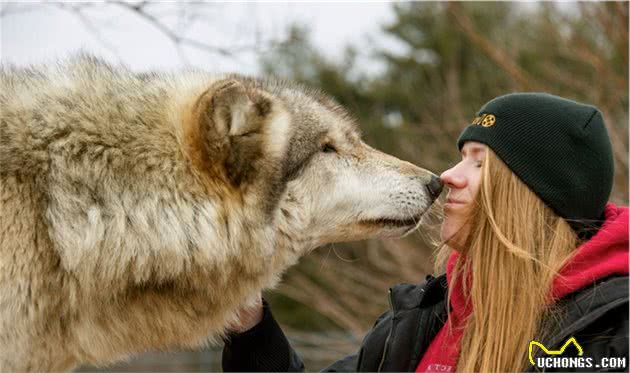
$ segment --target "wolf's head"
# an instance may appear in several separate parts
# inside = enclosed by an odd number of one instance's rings
[[[417,228],[421,218],[440,193],[442,186],[437,175],[374,149],[362,142],[357,126],[348,114],[331,99],[317,92],[273,81],[262,81],[233,76],[215,83],[198,98],[192,107],[187,129],[192,159],[209,177],[206,183],[219,185],[231,198],[253,220],[275,225],[287,235],[296,236],[310,248],[333,242],[348,241],[380,236],[401,236]]]

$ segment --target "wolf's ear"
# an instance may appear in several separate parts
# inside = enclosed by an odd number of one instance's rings
[[[227,79],[218,83],[203,94],[198,103],[199,124],[207,130],[211,136],[221,138],[244,135],[257,130],[271,110],[271,102],[256,92],[248,91],[243,84],[233,79]]]
[[[272,98],[262,91],[247,87],[237,79],[225,79],[214,84],[197,99],[193,112],[193,135],[189,137],[193,142],[190,148],[192,160],[201,168],[209,171],[222,169],[236,187],[276,173],[277,162],[269,162],[270,152],[273,148],[272,134],[273,130],[268,122],[272,121],[274,108]]]

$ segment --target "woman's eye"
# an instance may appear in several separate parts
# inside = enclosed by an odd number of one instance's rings
[[[326,144],[324,144],[322,148],[322,152],[329,153],[337,152],[337,149],[332,145],[328,143]]]
[[[476,163],[476,167],[479,168],[481,168],[483,164],[482,161],[477,161]]]

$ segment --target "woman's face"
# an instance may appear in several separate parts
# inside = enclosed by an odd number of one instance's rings
[[[486,151],[486,145],[473,141],[467,141],[463,146],[461,152],[462,160],[451,168],[443,172],[440,177],[444,184],[448,186],[450,190],[447,196],[447,200],[444,206],[444,220],[441,227],[440,237],[444,241],[448,241],[449,246],[457,250],[462,249],[470,230],[470,224],[466,222],[467,218],[469,214],[479,189],[481,178],[481,167]]]

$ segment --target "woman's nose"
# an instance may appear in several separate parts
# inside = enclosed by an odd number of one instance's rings
[[[451,173],[452,168],[449,168],[441,173],[440,176],[441,181],[445,184],[449,184],[449,180],[453,179],[452,178]]]
[[[444,171],[440,176],[440,178],[443,183],[451,188],[461,188],[465,186],[465,179],[456,173],[457,165]]]

